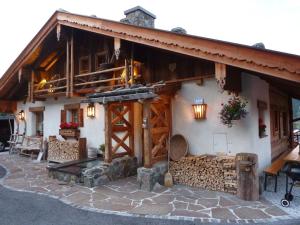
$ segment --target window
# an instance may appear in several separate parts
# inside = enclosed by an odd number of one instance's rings
[[[90,63],[89,56],[82,56],[84,57],[80,57],[79,60],[79,74],[86,73],[90,72]]]
[[[35,113],[36,117],[36,135],[39,136],[43,136],[43,125],[44,117],[43,112],[37,112]]]
[[[32,118],[32,125],[33,129],[32,134],[38,136],[43,136],[44,124],[44,113],[45,107],[30,107],[29,110],[33,115]]]
[[[62,110],[61,111],[61,123],[66,123],[64,122],[70,123],[68,122],[78,123],[79,127],[83,127],[83,110],[84,109],[80,108],[80,104],[66,104],[68,105],[64,105],[64,109]]]
[[[258,112],[258,118],[259,116],[258,123],[258,128],[259,138],[262,138],[267,137],[267,132],[266,115],[266,111],[268,107],[266,102],[258,100],[257,102]]]

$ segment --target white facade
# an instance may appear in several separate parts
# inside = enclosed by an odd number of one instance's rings
[[[271,162],[271,150],[269,130],[269,125],[267,128],[267,137],[259,138],[258,123],[258,115],[257,100],[265,101],[269,106],[269,84],[257,77],[246,74],[242,74],[242,92],[240,96],[245,98],[248,102],[247,111],[249,112],[245,118],[236,122],[231,129],[221,123],[219,117],[219,113],[221,109],[221,104],[226,102],[230,97],[227,92],[221,93],[215,79],[210,79],[204,80],[204,84],[200,86],[193,82],[187,82],[183,83],[181,88],[177,93],[172,103],[173,110],[173,134],[181,134],[185,136],[189,144],[189,153],[193,155],[206,154],[214,154],[217,152],[225,152],[235,154],[241,152],[258,153],[259,165],[260,171]],[[192,106],[194,99],[199,97],[204,99],[207,106],[206,119],[197,121],[194,117]],[[270,124],[269,107],[265,113],[265,120],[266,124]]]
[[[269,103],[269,85],[264,81],[257,77],[247,74],[242,74],[242,92],[239,94],[248,101],[247,111],[249,112],[245,118],[236,122],[231,129],[220,123],[219,114],[221,108],[221,104],[227,101],[230,96],[225,92],[221,93],[219,88],[214,78],[204,80],[204,84],[200,86],[193,82],[185,82],[172,101],[172,123],[172,134],[181,134],[185,136],[189,144],[189,153],[195,155],[207,153],[212,154],[219,152],[223,152],[235,154],[241,152],[258,153],[259,165],[259,171],[271,163],[271,146],[269,126],[270,122]],[[18,111],[24,109],[27,123],[27,135],[34,135],[35,129],[35,122],[34,113],[29,112],[29,107],[34,107],[45,106],[44,117],[44,137],[46,138],[51,135],[55,135],[59,138],[60,112],[66,104],[79,103],[81,99],[75,99],[59,98],[58,100],[50,99],[46,101],[33,103],[18,103]],[[81,137],[87,137],[87,147],[91,147],[98,148],[100,144],[104,143],[104,107],[96,103],[96,117],[93,119],[87,117],[86,112],[87,104],[80,104],[84,111],[84,127],[80,128]],[[263,138],[259,138],[258,129],[258,116],[257,100],[267,102],[268,108],[265,113],[265,122],[267,125],[267,136]],[[192,105],[196,97],[203,98],[205,102],[208,106],[205,120],[195,120],[193,114]],[[135,145],[135,152],[138,157],[142,153],[137,148],[143,148],[138,141]],[[135,138],[142,138],[142,128],[139,129],[140,135],[135,134]],[[21,121],[20,132],[22,132],[24,123]]]
[[[29,107],[34,107],[45,106],[44,117],[44,131],[43,129],[44,137],[46,138],[52,135],[57,135],[55,136],[60,137],[59,132],[61,120],[61,110],[63,110],[65,104],[80,103],[81,100],[80,98],[72,99],[62,98],[57,99],[59,100],[49,99],[46,101],[38,101],[34,103],[28,103],[24,104],[21,102],[19,102],[17,108],[17,113],[21,110],[25,110],[25,115],[27,127],[26,135],[30,136],[35,134],[35,114],[29,111]],[[104,144],[104,110],[102,105],[95,104],[96,109],[96,113],[95,118],[87,118],[87,104],[81,103],[80,107],[84,109],[84,126],[79,128],[81,133],[81,137],[87,137],[87,147],[98,148],[100,144]],[[24,130],[24,122],[20,121],[20,132],[22,133]]]

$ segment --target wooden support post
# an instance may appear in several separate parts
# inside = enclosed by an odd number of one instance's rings
[[[71,41],[70,46],[71,44],[70,57],[71,64],[70,67],[71,67],[70,70],[70,96],[73,97],[74,91],[74,36],[72,31]]]
[[[69,97],[70,97],[70,81],[69,66],[69,40],[67,40],[66,45],[66,75],[65,73],[66,79],[66,96]]]
[[[32,92],[31,87],[31,81],[28,81],[28,92],[27,101],[30,102],[31,102],[30,98],[31,94],[31,90]]]
[[[144,167],[147,168],[151,168],[152,166],[152,146],[151,129],[150,124],[151,112],[151,108],[150,106],[151,102],[149,101],[144,101],[143,108],[143,119],[144,137]]]
[[[134,141],[134,154],[137,158],[139,166],[140,165],[142,164],[142,157],[143,143],[143,139],[142,120],[142,104],[138,103],[139,102],[135,102],[133,103],[134,111],[133,109],[134,119],[133,123]]]
[[[289,115],[288,119],[289,123],[289,132],[290,140],[289,140],[291,148],[293,148],[294,141],[293,126],[293,111],[292,98],[290,95],[288,98]],[[297,135],[297,139],[299,143],[298,137]]]
[[[128,88],[128,74],[129,70],[127,61],[125,58],[125,73],[126,71],[125,78],[125,87]]]
[[[130,107],[129,111],[128,115],[129,113],[129,122],[131,125],[129,139],[129,148],[131,149],[130,156],[134,156],[134,107],[133,103],[129,103],[128,106],[129,107]]]
[[[86,159],[87,157],[87,153],[86,142],[86,138],[79,138],[79,159]]]
[[[224,89],[224,87],[226,83],[226,65],[224,64],[215,62],[215,75],[218,83],[220,87],[220,88]]]
[[[34,84],[35,74],[34,70],[32,70],[31,74],[31,78],[30,82],[31,80],[30,89],[30,102],[34,102]]]
[[[111,116],[111,112],[108,104],[106,104],[104,105],[105,117],[105,148],[104,161],[108,163],[112,162],[112,140],[111,142],[112,135],[112,131]]]

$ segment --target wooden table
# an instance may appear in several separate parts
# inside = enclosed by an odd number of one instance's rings
[[[285,156],[283,160],[287,162],[291,162],[300,163],[299,144],[297,147],[292,150],[289,154]]]
[[[283,159],[286,163],[299,163],[300,165],[300,158],[299,149],[299,145],[293,149],[290,153],[286,155]],[[286,174],[286,193],[288,193],[288,177]]]

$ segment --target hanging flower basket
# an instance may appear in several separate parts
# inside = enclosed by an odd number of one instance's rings
[[[219,114],[220,114],[220,118],[222,123],[230,128],[231,127],[233,126],[233,121],[239,120],[247,115],[248,112],[246,111],[247,101],[242,100],[240,97],[231,97],[228,101],[227,103],[222,103],[222,108]]]

